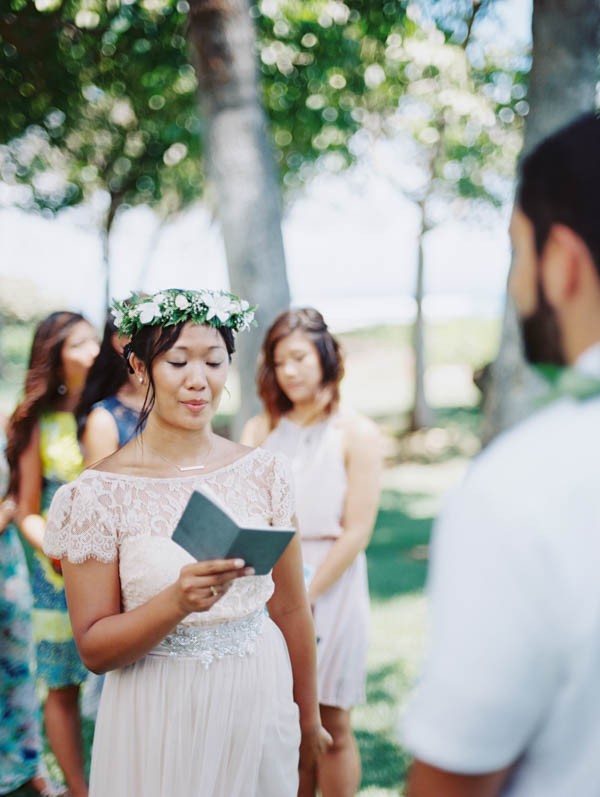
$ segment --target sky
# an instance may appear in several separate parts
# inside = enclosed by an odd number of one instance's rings
[[[413,206],[390,188],[388,181],[360,165],[349,174],[318,176],[284,216],[283,231],[293,305],[317,305],[335,330],[372,323],[409,321],[415,309],[412,300],[416,261],[416,216]],[[68,210],[51,221],[13,209],[0,210],[0,275],[30,279],[53,307],[63,306],[81,310],[95,323],[102,322],[103,278],[100,241],[87,209]],[[217,225],[201,205],[158,230],[155,216],[146,207],[129,211],[116,221],[111,241],[112,294],[120,299],[136,288],[152,291],[175,285],[179,287],[228,287],[225,255]],[[501,312],[509,260],[506,213],[491,226],[479,227],[450,222],[430,233],[426,243],[426,312],[431,319],[459,315],[496,315]],[[531,0],[496,0],[500,26],[515,41],[528,42],[530,35]],[[498,25],[490,23],[489,36],[497,36]]]

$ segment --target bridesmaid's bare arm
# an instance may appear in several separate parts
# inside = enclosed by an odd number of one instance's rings
[[[260,446],[264,442],[270,431],[268,419],[265,413],[254,417],[248,420],[243,429],[240,439],[240,443],[252,447]]]
[[[357,415],[345,420],[346,460],[347,488],[342,521],[342,534],[335,542],[309,584],[309,597],[312,604],[338,580],[353,562],[358,554],[367,547],[371,537],[379,505],[382,464],[382,439],[378,428],[370,419]]]
[[[37,423],[33,430],[28,444],[19,459],[19,489],[17,499],[16,519],[21,532],[27,541],[38,551],[42,551],[45,528],[45,522],[40,513],[43,474],[40,453],[40,433]]]
[[[84,466],[89,467],[99,462],[117,450],[119,446],[118,428],[113,417],[106,409],[99,407],[89,413],[81,440],[84,457]]]

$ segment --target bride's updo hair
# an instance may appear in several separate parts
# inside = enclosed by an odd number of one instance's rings
[[[136,428],[136,433],[142,430],[154,405],[155,397],[154,393],[153,366],[156,359],[175,345],[187,321],[162,327],[146,325],[133,334],[130,341],[123,349],[123,355],[131,372],[133,373],[129,360],[131,354],[135,354],[138,359],[144,363],[148,377],[148,386],[144,402]],[[230,361],[235,350],[235,339],[233,330],[229,327],[209,325],[209,328],[214,328],[223,339]]]
[[[280,387],[275,374],[274,353],[278,343],[295,331],[300,331],[306,335],[314,345],[319,357],[322,373],[322,387],[329,387],[332,396],[324,411],[332,413],[339,403],[339,385],[344,375],[344,365],[340,344],[331,333],[321,313],[315,309],[309,307],[284,311],[275,320],[267,332],[262,347],[257,376],[257,386],[259,395],[264,404],[272,428],[276,425],[280,417],[292,409],[292,403]]]

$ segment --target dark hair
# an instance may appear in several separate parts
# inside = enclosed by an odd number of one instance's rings
[[[35,425],[43,411],[50,409],[54,406],[60,395],[59,388],[62,382],[62,352],[64,343],[74,326],[78,323],[88,321],[80,314],[67,311],[59,311],[51,314],[39,323],[34,334],[24,388],[24,396],[15,409],[8,424],[6,454],[10,469],[9,493],[17,495],[19,483],[19,461],[30,440]]]
[[[600,118],[594,113],[587,113],[542,141],[523,161],[520,168],[520,178],[517,194],[517,204],[533,224],[537,252],[541,253],[549,235],[552,225],[559,223],[570,227],[587,245],[600,275]]]
[[[326,409],[330,414],[339,402],[339,386],[344,374],[344,367],[340,344],[330,332],[322,315],[315,308],[300,308],[285,311],[277,317],[267,332],[263,342],[257,377],[258,394],[263,402],[272,428],[276,425],[278,419],[292,408],[292,403],[280,387],[275,374],[274,355],[277,344],[284,338],[298,330],[307,335],[317,350],[322,371],[322,386],[330,386],[332,390],[332,399]]]
[[[153,364],[156,358],[174,346],[180,335],[187,321],[183,321],[177,324],[164,327],[146,325],[134,334],[124,350],[124,361],[129,365],[128,358],[132,352],[144,363],[148,376],[149,383],[143,407],[142,407],[136,428],[136,434],[142,430],[154,405],[154,384],[152,370]],[[235,342],[233,330],[228,327],[206,325],[213,328],[222,336],[230,361],[232,355],[235,351]]]
[[[115,395],[128,379],[128,368],[123,356],[116,350],[113,344],[113,337],[117,331],[112,314],[108,314],[106,319],[99,353],[88,373],[83,391],[75,411],[78,439],[83,435],[89,413],[93,405],[105,398]]]

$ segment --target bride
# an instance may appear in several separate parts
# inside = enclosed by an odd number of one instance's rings
[[[259,577],[239,559],[196,562],[170,538],[193,489],[207,490],[223,503],[241,526],[259,522],[277,527],[293,524],[294,510],[288,472],[282,459],[261,449],[251,449],[214,434],[211,425],[227,377],[236,332],[249,326],[253,309],[232,294],[171,290],[117,304],[115,318],[119,332],[132,338],[125,353],[136,378],[147,388],[147,400],[140,417],[141,435],[58,491],[49,514],[44,548],[50,556],[61,558],[75,639],[84,663],[96,673],[107,672],[96,725],[92,757],[90,797],[287,797],[311,794],[315,761],[331,740],[320,724],[316,690],[314,630],[303,581],[299,541],[294,538],[270,574]]]

